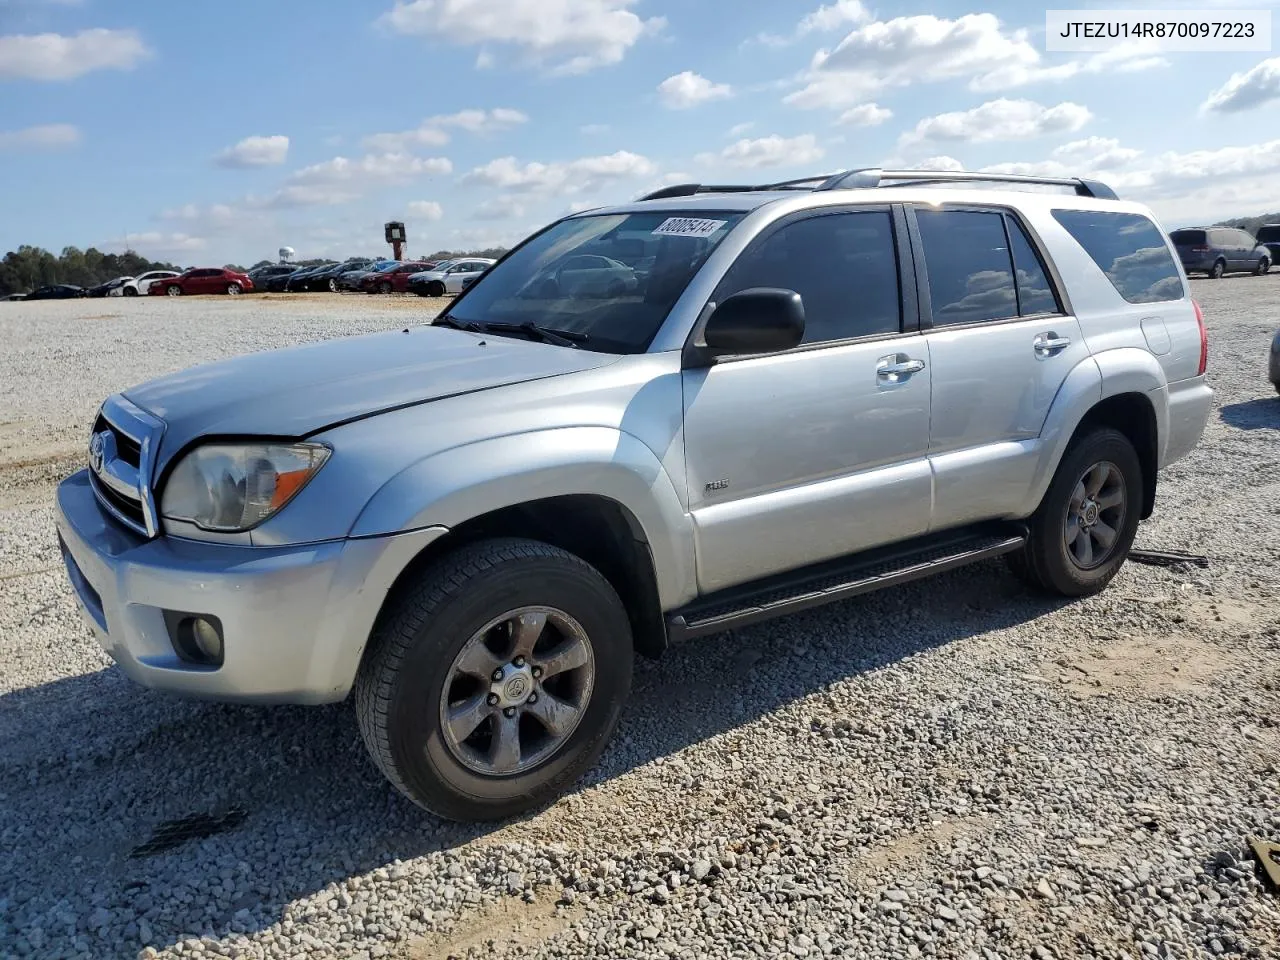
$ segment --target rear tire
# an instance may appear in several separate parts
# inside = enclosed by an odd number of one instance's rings
[[[627,613],[612,586],[582,559],[542,542],[497,538],[468,545],[432,564],[381,616],[356,683],[355,700],[361,735],[374,762],[399,791],[426,810],[452,820],[499,820],[537,808],[561,794],[596,762],[613,732],[630,689],[633,657],[632,638]],[[556,735],[540,718],[550,709],[562,732]],[[522,685],[514,693],[512,683],[521,669],[530,687]],[[501,750],[505,735],[518,743],[513,753]],[[507,671],[501,684],[488,672],[494,668]],[[508,707],[508,696],[530,698]]]
[[[1221,260],[1216,261],[1208,274],[1209,278],[1217,280],[1222,278],[1226,271],[1226,266],[1225,261]]]
[[[123,291],[123,296],[128,297],[135,297],[139,295],[138,290],[132,287],[126,287]]]
[[[433,281],[427,288],[427,295],[433,297],[442,297],[446,295],[446,290],[442,281]]]
[[[378,292],[382,294],[390,294],[393,288],[391,282],[383,281],[378,288]]]
[[[332,278],[328,280],[327,285],[328,290],[332,293],[337,293],[339,289],[338,284],[336,279]]]
[[[174,297],[182,295],[182,288],[177,285],[168,285],[166,292],[169,297]]]
[[[236,296],[242,293],[241,284],[234,282],[228,284],[226,291],[227,294],[231,296]]]
[[[1098,428],[1075,440],[1068,449],[1040,505],[1028,523],[1030,535],[1024,549],[1009,556],[1010,565],[1019,576],[1037,588],[1068,597],[1088,596],[1102,591],[1124,563],[1135,538],[1142,510],[1143,478],[1141,465],[1134,447],[1125,435],[1111,428]]]

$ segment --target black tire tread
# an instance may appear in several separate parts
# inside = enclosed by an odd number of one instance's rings
[[[463,547],[430,565],[407,590],[394,600],[378,624],[370,641],[370,649],[356,679],[354,697],[357,722],[368,752],[383,775],[404,795],[420,805],[420,801],[401,775],[394,758],[389,739],[389,715],[392,687],[406,654],[421,628],[442,605],[465,591],[475,578],[505,563],[528,559],[552,559],[572,564],[613,592],[613,588],[599,572],[576,555],[542,542],[515,538],[500,538],[480,541]]]

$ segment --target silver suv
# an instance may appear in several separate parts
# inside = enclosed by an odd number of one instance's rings
[[[523,242],[425,326],[241,357],[164,377],[107,399],[90,437],[90,465],[57,490],[57,526],[70,578],[91,628],[124,671],[142,684],[183,694],[246,701],[324,703],[355,696],[361,732],[377,766],[411,800],[447,818],[504,818],[545,802],[570,786],[602,753],[631,686],[633,652],[656,657],[671,643],[842,599],[998,555],[1035,587],[1072,597],[1100,591],[1116,573],[1155,501],[1157,471],[1196,446],[1212,405],[1204,324],[1172,245],[1146,209],[1091,181],[867,171],[765,186],[673,186],[636,202],[566,217]],[[586,256],[645,266],[616,287],[564,281],[563,267]]]

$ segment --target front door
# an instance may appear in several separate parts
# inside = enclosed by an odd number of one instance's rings
[[[905,224],[901,211],[884,206],[812,212],[783,220],[756,239],[728,272],[712,298],[718,301],[749,287],[778,287],[799,292],[806,308],[806,333],[800,347],[775,355],[723,359],[711,367],[684,371],[685,444],[689,502],[694,521],[699,589],[703,593],[926,532],[930,518],[929,424],[931,367],[926,342],[918,332],[913,278],[900,282],[899,261],[907,262]]]
[[[930,458],[934,474],[934,530],[1001,517],[1024,502],[1039,456],[1039,435],[1052,403],[1068,373],[1089,354],[1076,319],[1063,312],[1060,299],[1024,227],[1013,213],[993,208],[920,206],[912,211],[923,251],[922,314],[933,365]]]

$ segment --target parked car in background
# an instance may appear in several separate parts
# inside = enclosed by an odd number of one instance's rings
[[[1255,238],[1257,243],[1267,248],[1271,256],[1271,261],[1273,265],[1280,262],[1280,224],[1265,224],[1259,228]]]
[[[1253,235],[1242,229],[1226,227],[1176,229],[1170,234],[1186,272],[1190,274],[1194,272],[1204,273],[1211,278],[1218,279],[1228,272],[1252,272],[1260,275],[1267,273],[1273,261],[1271,251],[1259,243]]]
[[[81,298],[86,296],[86,290],[80,286],[69,284],[53,284],[40,287],[26,295],[25,300],[43,300]]]
[[[166,295],[170,296],[224,293],[230,295],[237,295],[254,289],[254,283],[246,274],[221,268],[193,268],[178,276],[152,284],[149,295]]]
[[[6,295],[0,298],[0,302],[19,302],[27,299],[27,294],[14,292]]]
[[[248,271],[248,275],[258,289],[268,288],[271,280],[282,276],[286,277],[296,272],[298,268],[295,264],[282,263],[268,265]]]
[[[394,292],[406,292],[409,277],[421,272],[428,267],[428,262],[410,262],[397,263],[392,267],[366,276],[360,280],[360,289],[371,294],[375,293],[388,294]]]
[[[157,281],[170,279],[180,276],[179,271],[165,270],[145,272],[133,280],[122,285],[121,292],[123,296],[129,296],[148,295],[151,285]]]
[[[318,291],[337,292],[339,288],[338,279],[341,274],[354,270],[365,269],[375,261],[367,258],[353,258],[342,262],[329,265],[311,272],[300,284],[301,289],[312,291]]]
[[[430,296],[437,297],[459,293],[497,261],[480,258],[467,258],[438,262],[428,269],[409,278],[408,290],[422,296]]]
[[[288,277],[284,289],[288,292],[302,292],[306,290],[306,282],[314,275],[333,266],[331,260],[320,263],[314,264],[299,270]]]
[[[366,268],[345,271],[336,278],[339,290],[359,290],[361,281],[369,274],[391,269],[397,265],[399,261],[388,259],[372,261]]]
[[[284,273],[275,275],[261,285],[255,284],[261,288],[271,292],[282,292],[286,289],[289,279],[298,272],[300,268],[295,268],[289,273]]]
[[[134,277],[118,277],[114,279],[90,288],[86,292],[86,296],[97,298],[109,296],[121,296],[125,284],[133,281]]]

